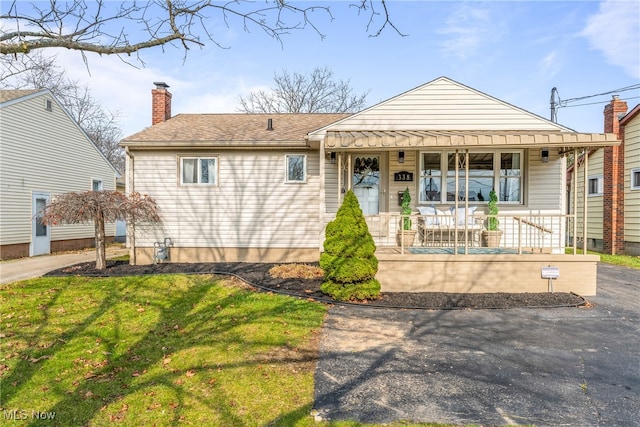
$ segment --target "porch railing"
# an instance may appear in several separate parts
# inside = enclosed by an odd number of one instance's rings
[[[365,217],[371,233],[378,247],[394,247],[399,249],[400,253],[406,253],[409,247],[420,248],[455,248],[452,252],[458,254],[481,253],[490,253],[492,248],[499,253],[529,254],[534,253],[551,253],[564,254],[567,247],[571,248],[576,246],[567,237],[573,234],[574,215],[519,213],[493,215],[475,214],[466,218],[458,218],[454,215],[423,215],[419,214],[403,215],[396,213],[385,213]],[[485,235],[489,217],[494,217],[498,219],[501,236],[499,241],[489,241]],[[402,230],[403,218],[410,218],[411,226],[409,230]]]

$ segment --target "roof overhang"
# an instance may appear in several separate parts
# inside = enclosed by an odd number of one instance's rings
[[[449,148],[453,149],[466,148],[472,149],[483,148],[533,148],[548,147],[577,148],[615,146],[621,143],[613,133],[598,134],[550,131],[450,131],[424,130],[418,131],[398,130],[386,131],[326,131],[324,146],[326,150],[349,150],[372,149],[391,150],[400,148],[409,149],[426,149],[430,148],[443,149]]]
[[[120,145],[131,150],[172,150],[179,149],[202,150],[293,150],[306,150],[315,148],[307,141],[168,141],[144,141],[122,140]],[[317,142],[315,149],[319,148]]]

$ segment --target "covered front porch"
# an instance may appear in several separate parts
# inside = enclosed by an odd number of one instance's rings
[[[580,235],[576,229],[587,223],[586,217],[577,218],[575,211],[569,211],[566,195],[566,159],[592,147],[618,143],[608,134],[583,134],[538,132],[531,135],[515,132],[474,133],[465,132],[388,132],[328,132],[321,157],[325,162],[325,207],[337,209],[346,191],[353,190],[358,198],[370,231],[376,243],[379,268],[377,276],[385,292],[573,292],[584,296],[595,295],[598,256],[577,254],[578,241],[566,237]],[[487,208],[488,194],[494,190],[498,193],[500,214],[490,216]],[[492,219],[497,220],[501,235],[499,242],[490,243],[485,235]],[[411,215],[401,215],[402,190],[408,190],[411,196]],[[334,217],[325,211],[325,223]]]
[[[502,237],[497,245],[490,244],[482,236],[482,229],[473,228],[468,225],[454,225],[435,232],[441,239],[433,239],[433,229],[420,230],[431,219],[418,214],[409,215],[415,232],[413,240],[401,239],[401,235],[407,231],[401,230],[403,216],[399,214],[385,214],[366,217],[368,224],[389,224],[389,230],[370,228],[377,246],[376,255],[379,261],[378,279],[381,283],[383,292],[444,292],[463,293],[502,292],[515,293],[532,292],[573,292],[583,296],[596,295],[597,262],[600,256],[578,254],[574,241],[566,241],[565,230],[574,228],[576,224],[574,215],[522,215],[516,216],[498,215],[497,218],[503,229]],[[488,215],[476,214],[470,224],[487,224]]]

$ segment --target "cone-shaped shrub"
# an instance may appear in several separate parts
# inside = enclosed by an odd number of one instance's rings
[[[355,194],[350,190],[345,196],[343,203],[339,209],[335,219],[327,225],[325,233],[324,251],[320,258],[320,267],[324,270],[325,274],[321,290],[335,299],[344,301],[358,299],[356,300],[373,299],[378,298],[380,291],[380,284],[374,277],[378,268],[378,261],[375,255],[375,244],[369,231]]]

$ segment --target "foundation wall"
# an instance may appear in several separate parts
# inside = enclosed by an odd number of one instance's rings
[[[251,262],[270,263],[307,262],[318,262],[320,254],[318,249],[302,248],[175,248],[171,247],[169,250],[169,260],[164,262],[190,263],[211,262]],[[136,247],[136,264],[152,264],[154,261],[154,248],[146,248]]]
[[[437,292],[470,293],[502,292],[515,293],[532,293],[549,291],[549,281],[541,277],[543,267],[559,267],[560,277],[552,282],[554,292],[573,292],[582,296],[592,296],[596,294],[597,267],[598,255],[566,255],[536,254],[523,256],[517,255],[420,255],[378,254],[379,268],[376,277],[380,282],[382,292]]]

